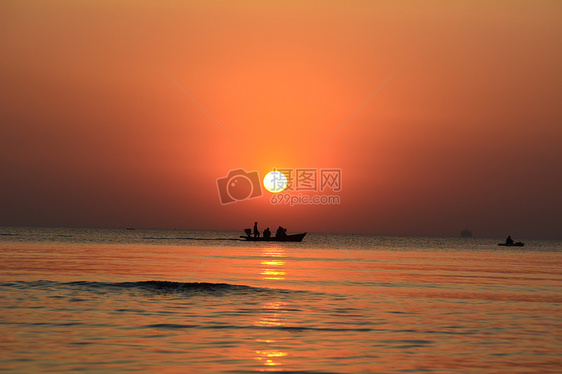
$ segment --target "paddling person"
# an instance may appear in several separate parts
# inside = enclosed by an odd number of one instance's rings
[[[257,225],[257,222],[255,222],[253,232],[254,232],[254,236],[255,238],[259,238],[260,237],[260,233]]]
[[[505,243],[507,245],[513,245],[514,243],[514,242],[510,235],[508,235],[508,236]]]
[[[263,237],[266,238],[270,238],[271,236],[271,232],[269,228],[266,228],[263,233]]]

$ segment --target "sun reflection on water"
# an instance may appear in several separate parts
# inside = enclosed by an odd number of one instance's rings
[[[255,322],[255,325],[265,327],[270,327],[272,328],[284,326],[286,325],[284,314],[287,313],[289,303],[285,302],[274,301],[265,303],[261,306],[262,313],[261,317]],[[276,340],[272,339],[256,339],[257,342],[263,344],[265,348],[255,351],[255,359],[263,364],[266,367],[261,371],[269,371],[274,366],[279,366],[283,364],[282,359],[289,354],[275,347]],[[273,335],[277,330],[273,329],[272,332]]]
[[[281,258],[285,256],[284,249],[280,247],[268,247],[263,249],[260,270],[260,274],[263,280],[272,281],[280,281],[285,280],[286,273],[285,268],[286,262]],[[261,307],[261,314],[254,324],[261,327],[272,328],[272,334],[276,333],[278,328],[286,325],[286,315],[289,303],[278,301],[265,302]],[[276,347],[276,339],[255,339],[263,348],[255,351],[255,359],[265,366],[260,371],[273,371],[278,370],[283,363],[287,353]]]
[[[261,261],[261,270],[260,274],[264,280],[285,280],[286,273],[284,267],[286,261],[279,259],[272,259],[266,258]],[[285,255],[283,248],[279,247],[267,247],[263,249],[262,256],[267,257],[284,257]]]
[[[286,273],[283,271],[275,271],[275,269],[269,269],[265,268],[260,274],[264,276],[263,279],[272,280],[283,280],[286,278],[284,277]]]
[[[257,355],[256,360],[257,360],[263,363],[264,365],[269,366],[278,366],[282,363],[278,361],[278,359],[287,355],[287,354],[288,353],[275,350],[266,350],[262,351],[258,350],[256,352]]]
[[[287,302],[275,302],[271,302],[265,303],[262,307],[263,312],[260,318],[255,323],[256,326],[275,326],[277,327],[285,325],[283,314],[286,313]]]
[[[270,261],[265,260],[263,261],[261,261],[261,265],[274,266],[281,266],[285,264],[285,261],[274,261],[268,260]]]
[[[272,246],[274,247],[266,247],[262,249],[264,250],[262,254],[263,256],[274,257],[285,257],[284,250],[282,247]]]

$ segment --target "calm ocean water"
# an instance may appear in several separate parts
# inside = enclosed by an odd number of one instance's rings
[[[308,234],[302,243],[248,243],[237,239],[240,233],[224,232],[26,228],[0,228],[0,372],[82,372],[244,373],[260,371],[310,373],[559,373],[562,368],[562,241],[525,240],[525,248],[498,248],[498,239],[402,237]]]

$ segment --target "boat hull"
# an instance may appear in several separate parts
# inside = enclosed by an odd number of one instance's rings
[[[282,237],[268,237],[270,238],[247,236],[241,236],[239,237],[248,241],[266,241],[287,242],[301,242],[307,233],[303,233],[299,234],[289,235]]]
[[[524,246],[524,243],[520,242],[517,242],[512,244],[502,243],[498,243],[498,246],[505,246],[510,247],[515,246],[519,247]]]

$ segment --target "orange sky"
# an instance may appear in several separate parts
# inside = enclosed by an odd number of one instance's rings
[[[244,229],[256,221],[273,228],[282,225],[294,231],[424,235],[456,235],[467,226],[478,236],[526,238],[562,238],[562,73],[562,3],[558,1],[368,1],[236,1],[111,1],[21,1],[0,3],[0,177],[0,225],[15,225],[213,229]],[[273,206],[267,191],[259,198],[221,206],[215,181],[236,168],[259,172],[262,177],[272,168],[341,168],[340,205]],[[395,70],[400,69],[332,138],[326,140]],[[234,138],[234,142],[169,78],[164,69]]]

